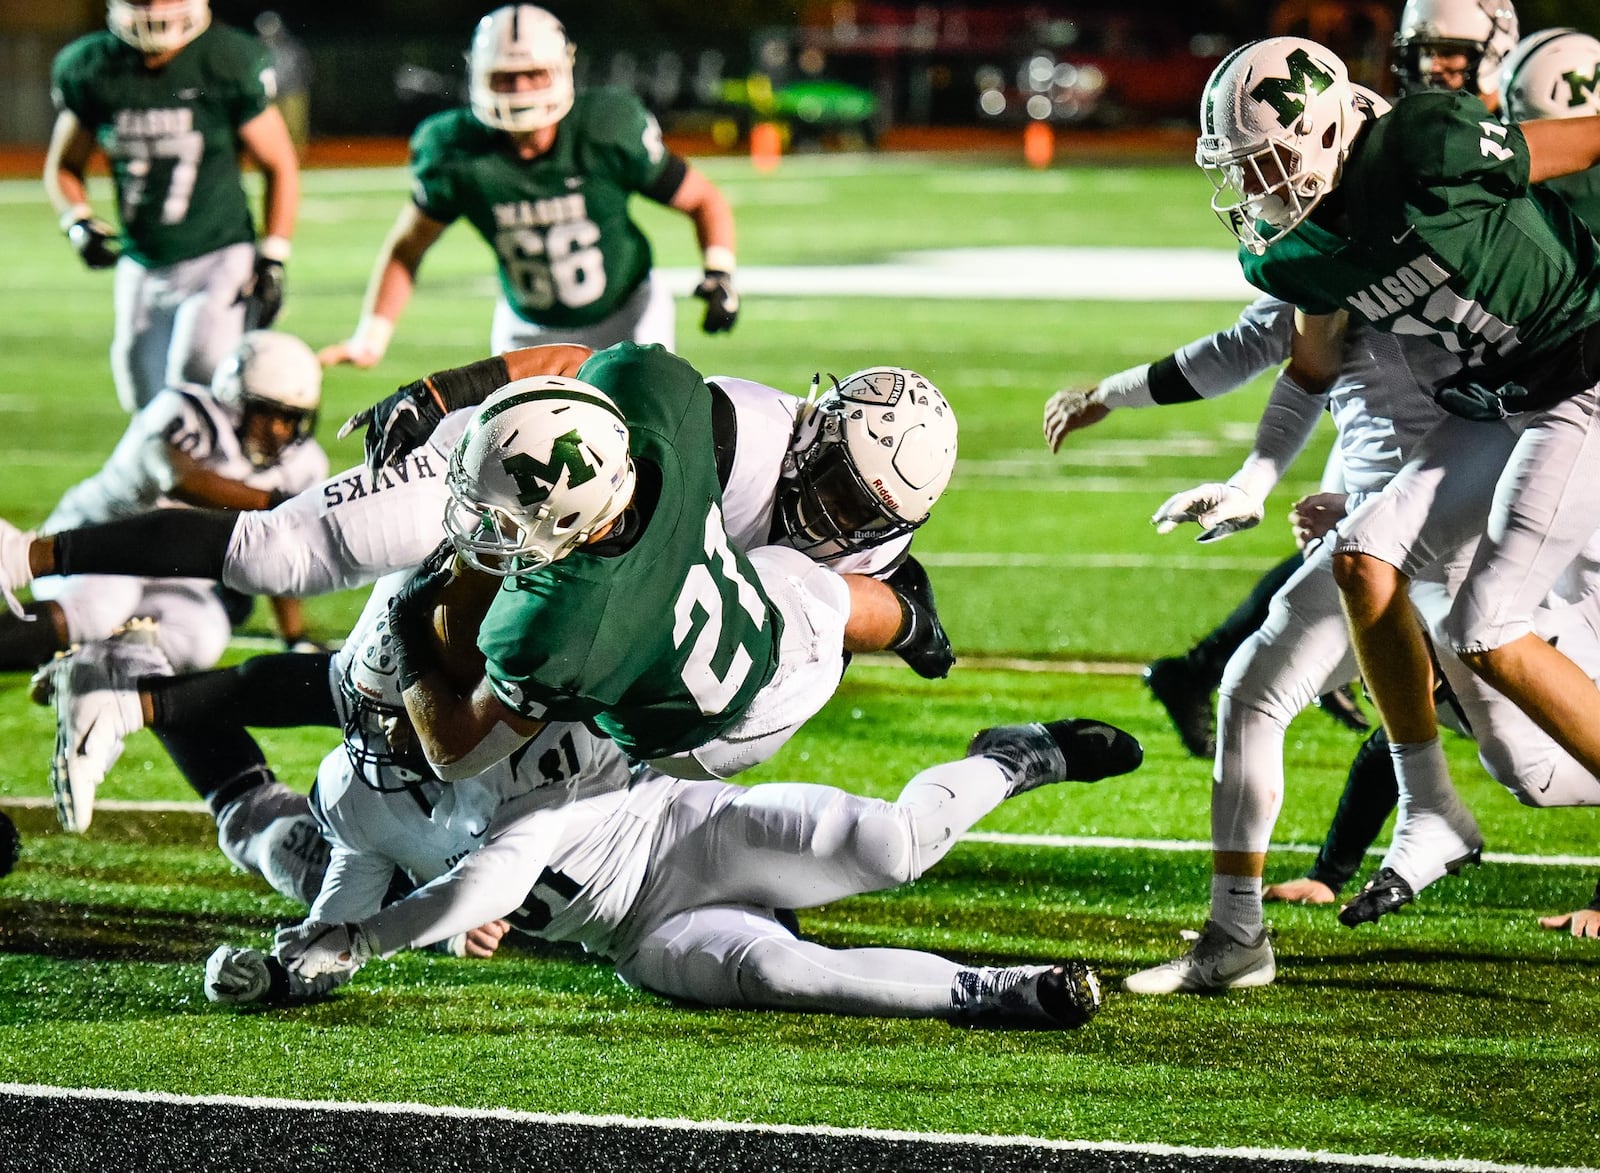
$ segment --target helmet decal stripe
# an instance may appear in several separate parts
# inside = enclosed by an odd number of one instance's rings
[[[488,422],[506,410],[532,402],[548,400],[563,400],[583,403],[602,408],[626,425],[626,420],[614,403],[607,399],[587,394],[579,390],[556,389],[539,391],[532,390],[519,392],[499,400],[484,409],[478,418],[483,422]]]

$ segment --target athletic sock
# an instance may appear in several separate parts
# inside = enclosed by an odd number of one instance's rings
[[[1211,899],[1211,919],[1238,943],[1245,945],[1253,944],[1260,936],[1263,930],[1262,878],[1258,876],[1238,876],[1214,874],[1212,878]]]

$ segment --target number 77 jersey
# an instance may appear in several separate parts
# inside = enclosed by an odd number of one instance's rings
[[[532,719],[589,722],[636,759],[662,758],[704,745],[738,719],[776,670],[783,623],[745,555],[731,546],[724,528],[715,454],[710,395],[699,372],[663,348],[624,343],[593,355],[576,376],[610,395],[627,420],[638,479],[634,510],[625,515],[621,534],[587,546],[540,570],[508,580],[493,602],[479,632],[490,684],[506,706]]]
[[[56,58],[52,71],[52,97],[58,109],[71,111],[104,149],[113,169],[126,254],[149,268],[165,267],[255,238],[251,215],[240,175],[238,130],[263,112],[273,100],[274,81],[264,47],[240,30],[212,23],[160,71],[146,70],[139,52],[104,30],[70,43]]]

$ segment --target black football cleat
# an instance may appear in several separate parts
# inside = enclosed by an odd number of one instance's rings
[[[1053,1022],[1066,1029],[1077,1029],[1085,1025],[1100,1009],[1102,996],[1098,974],[1090,965],[1080,961],[1069,961],[1050,967],[1038,976],[1034,994],[1041,1011]]]
[[[1382,917],[1415,901],[1415,894],[1410,884],[1391,868],[1383,867],[1366,883],[1357,895],[1340,909],[1337,917],[1344,926],[1353,928],[1366,923],[1375,923]]]
[[[1051,783],[1066,781],[1094,782],[1131,772],[1142,764],[1143,750],[1136,738],[1121,729],[1098,720],[1078,718],[1045,723],[993,727],[979,732],[970,742],[966,756],[987,756],[998,762],[1012,778],[1008,797]]]
[[[1194,757],[1209,758],[1216,756],[1215,715],[1212,700],[1215,682],[1202,678],[1182,656],[1157,659],[1144,669],[1143,680],[1155,699],[1167,712],[1186,750]]]

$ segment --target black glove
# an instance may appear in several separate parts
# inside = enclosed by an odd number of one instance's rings
[[[120,252],[115,231],[107,224],[97,219],[86,217],[73,222],[66,230],[69,241],[78,253],[86,266],[93,271],[113,267],[119,258]]]
[[[1516,384],[1489,386],[1479,382],[1465,379],[1453,385],[1445,385],[1435,390],[1434,397],[1439,406],[1451,414],[1477,422],[1494,422],[1525,409],[1525,405],[1518,403],[1529,395],[1527,388]]]
[[[389,627],[394,640],[397,680],[402,692],[410,688],[423,675],[438,668],[440,661],[433,625],[434,611],[441,593],[454,576],[454,547],[447,538],[434,550],[409,579],[391,598],[388,605]]]
[[[255,261],[252,281],[242,296],[246,306],[245,330],[268,329],[281,312],[285,294],[285,265],[280,261],[258,254]]]
[[[730,331],[736,321],[740,305],[740,300],[730,273],[718,270],[706,270],[702,279],[692,295],[706,302],[706,308],[702,326],[702,331],[708,334]]]
[[[890,646],[920,676],[926,679],[945,678],[957,660],[936,610],[931,585],[925,570],[915,558],[908,556],[903,564],[885,580],[901,601],[904,617],[904,628]]]
[[[366,464],[375,481],[380,468],[392,465],[423,444],[448,412],[477,404],[511,381],[504,356],[496,356],[460,367],[441,371],[401,387],[380,401],[350,416],[337,434],[341,440],[359,428],[366,428],[365,443]]]

